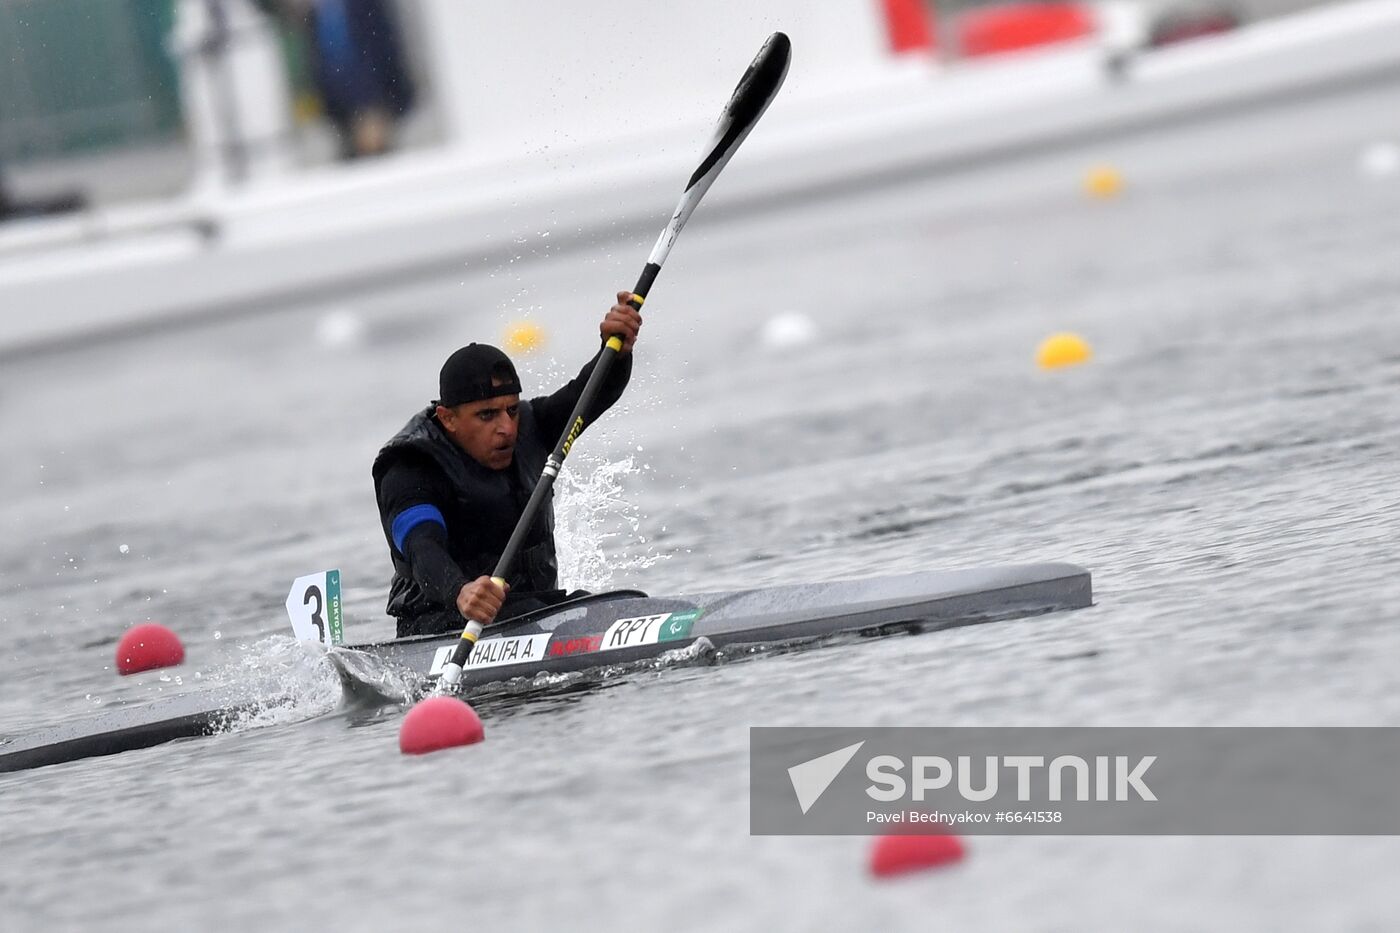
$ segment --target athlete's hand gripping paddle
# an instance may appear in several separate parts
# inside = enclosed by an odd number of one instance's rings
[[[779,31],[770,36],[742,77],[721,116],[707,153],[689,180],[669,222],[657,240],[634,290],[631,305],[640,310],[678,235],[709,188],[772,101],[786,77],[790,61],[790,39]],[[585,427],[584,413],[592,404],[622,344],[620,337],[608,338],[572,414],[567,427],[546,464],[540,478],[491,576],[503,589],[506,576],[573,443]],[[453,690],[461,679],[464,667],[484,626],[478,621],[468,621],[451,658],[441,672],[439,686]]]

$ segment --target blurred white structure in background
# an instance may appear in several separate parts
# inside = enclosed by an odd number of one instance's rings
[[[766,35],[779,28],[793,38],[793,65],[782,94],[707,200],[698,222],[890,179],[962,169],[1042,145],[1132,131],[1148,122],[1271,99],[1340,81],[1393,75],[1400,42],[1400,0],[1354,0],[1159,49],[1142,47],[1143,26],[1131,8],[1111,3],[1093,17],[1098,32],[1061,45],[985,56],[954,68],[939,64],[922,0],[714,0],[700,5],[640,0],[578,5],[532,0],[502,3],[420,0],[418,31],[429,45],[427,67],[445,135],[444,144],[358,162],[291,169],[288,91],[268,30],[251,0],[182,0],[175,44],[183,56],[189,127],[200,154],[199,182],[185,198],[10,224],[0,229],[0,353],[122,330],[141,323],[214,314],[371,287],[387,274],[429,274],[489,262],[506,245],[551,230],[551,243],[652,231],[666,215],[734,84]]]
[[[1098,40],[1102,47],[1106,65],[1111,68],[1118,67],[1147,46],[1149,39],[1150,20],[1144,5],[1136,0],[1106,0],[1098,5]]]
[[[660,129],[713,121],[744,67],[770,31],[784,30],[794,42],[794,64],[783,91],[783,106],[869,93],[894,83],[929,80],[931,57],[893,55],[879,0],[707,0],[703,3],[659,3],[654,0],[611,0],[605,3],[561,3],[556,0],[515,0],[509,3],[464,3],[459,0],[422,0],[439,96],[453,143],[469,147],[487,144],[500,151],[533,151],[634,138],[640,142]]]
[[[186,129],[195,160],[195,189],[214,188],[282,175],[292,169],[290,91],[276,30],[249,0],[177,0],[170,50],[179,65],[181,90]]]

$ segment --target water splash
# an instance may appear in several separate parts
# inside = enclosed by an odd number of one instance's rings
[[[257,699],[234,710],[223,722],[221,731],[234,732],[307,720],[334,710],[340,704],[343,693],[340,676],[321,646],[297,641],[290,636],[278,634],[240,647],[238,656],[210,673],[214,686],[228,686],[237,692]]]
[[[637,465],[632,455],[611,462],[598,457],[579,453],[569,460],[556,482],[555,495],[556,533],[560,586],[603,591],[611,586],[615,574],[649,568],[667,556],[656,553],[641,530],[644,518],[637,505],[624,497],[624,480],[639,476],[648,468]]]

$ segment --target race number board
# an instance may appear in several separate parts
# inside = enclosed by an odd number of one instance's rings
[[[286,601],[286,610],[296,637],[299,641],[316,641],[329,646],[342,644],[343,638],[340,575],[339,570],[330,570],[299,577],[294,581]]]

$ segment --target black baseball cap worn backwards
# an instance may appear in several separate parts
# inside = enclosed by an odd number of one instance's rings
[[[521,386],[515,369],[509,357],[498,348],[484,344],[472,343],[457,350],[449,357],[440,370],[438,404],[449,408],[466,403],[501,396],[521,393]]]

